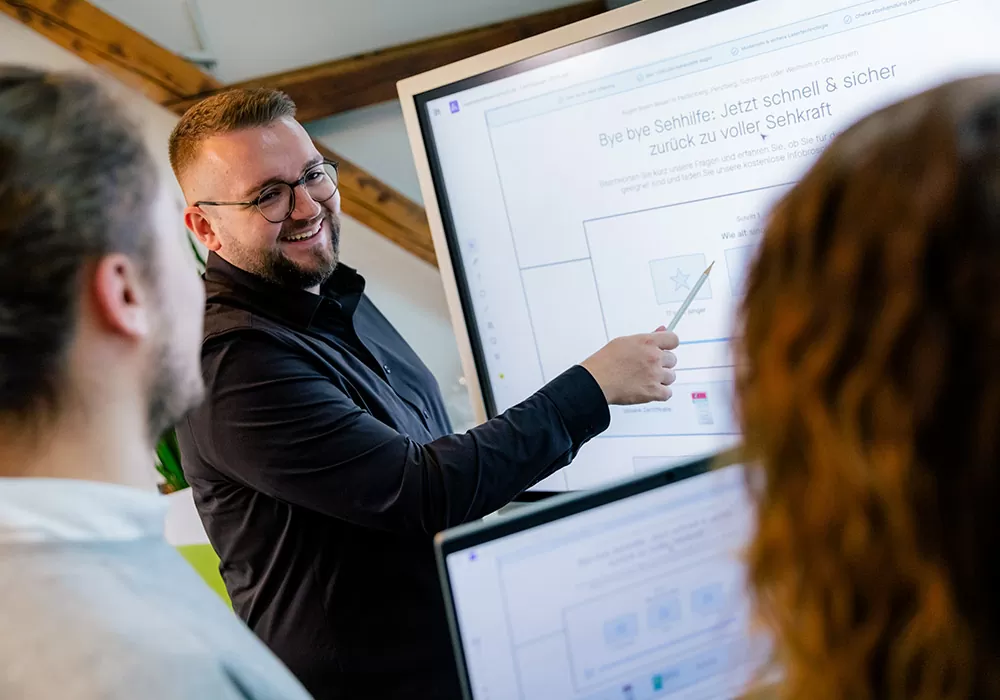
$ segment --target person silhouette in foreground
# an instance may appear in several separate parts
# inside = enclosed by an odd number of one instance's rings
[[[204,294],[187,242],[176,223],[177,203],[136,133],[115,103],[87,78],[0,65],[0,591],[0,697],[13,699],[145,700],[305,700],[307,692],[164,540],[165,499],[156,492],[153,447],[156,437],[200,400],[203,392],[199,361]]]
[[[808,173],[774,209],[752,268],[741,312],[738,394],[750,465],[748,481],[757,503],[757,529],[749,553],[749,574],[757,612],[776,637],[776,666],[783,680],[783,697],[814,700],[1000,698],[1000,507],[1000,128],[1000,76],[986,76],[953,82],[875,112],[838,136]]]

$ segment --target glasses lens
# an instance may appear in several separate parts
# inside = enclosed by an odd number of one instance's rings
[[[334,196],[337,190],[338,177],[336,168],[332,164],[325,163],[318,166],[306,174],[305,183],[305,187],[311,198],[317,202],[324,202]]]
[[[265,219],[273,223],[280,223],[288,217],[292,209],[292,189],[286,184],[276,184],[264,190],[261,194],[257,202],[258,209]]]

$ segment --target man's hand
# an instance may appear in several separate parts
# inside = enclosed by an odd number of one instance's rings
[[[590,372],[600,386],[609,404],[618,405],[630,405],[667,400],[673,395],[670,386],[676,378],[673,368],[677,363],[673,351],[680,343],[676,334],[661,327],[652,333],[617,338],[580,364]]]

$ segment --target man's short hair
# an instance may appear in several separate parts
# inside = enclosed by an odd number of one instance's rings
[[[201,101],[189,108],[172,131],[169,144],[170,163],[178,179],[196,158],[201,143],[212,136],[269,125],[282,118],[294,118],[296,111],[295,103],[282,91],[264,88],[239,88],[225,91]]]
[[[158,187],[157,173],[149,152],[119,106],[91,80],[68,74],[51,73],[13,66],[0,66],[0,413],[28,417],[43,408],[55,409],[61,397],[66,355],[76,328],[80,281],[88,263],[112,252],[133,256],[148,273],[153,267],[155,240],[152,230],[152,206]]]

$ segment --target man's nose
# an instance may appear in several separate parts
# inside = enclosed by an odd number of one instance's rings
[[[304,185],[298,185],[295,190],[295,205],[290,218],[298,220],[308,220],[316,218],[321,213],[322,208],[309,194]]]

